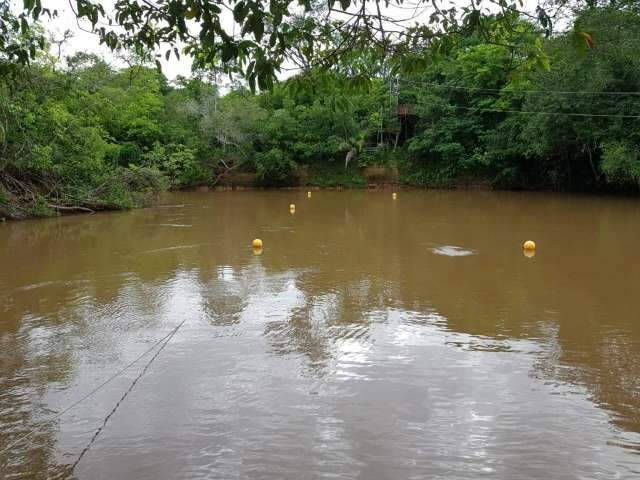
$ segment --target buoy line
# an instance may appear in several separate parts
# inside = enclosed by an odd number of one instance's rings
[[[143,371],[144,372],[168,342],[182,326],[186,320],[185,319],[162,338],[156,342],[147,350],[141,354],[128,364],[81,398],[35,428],[7,446],[7,447],[0,451],[0,454],[3,454],[41,430],[44,426],[50,424],[64,415],[86,400],[91,397],[137,363],[144,357],[152,351],[159,345],[166,341],[166,342],[152,358]],[[134,383],[138,380],[137,378]]]
[[[150,366],[160,354],[180,328],[186,321],[185,319],[169,333],[164,342],[147,363],[118,401],[113,408],[105,418],[102,424],[98,428],[88,443],[80,453],[77,459],[71,466],[71,472],[73,472],[81,460],[91,447],[106,426],[110,418],[114,415],[121,404],[133,389],[137,383],[146,372]]]

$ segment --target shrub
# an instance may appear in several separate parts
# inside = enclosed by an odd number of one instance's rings
[[[297,165],[288,154],[277,148],[273,148],[265,152],[257,153],[255,157],[256,170],[260,183],[270,186],[275,186],[285,184],[290,178],[294,169]]]
[[[165,174],[169,181],[171,186],[189,186],[206,183],[210,180],[210,172],[196,159],[196,151],[181,144],[173,144],[163,145],[156,142],[151,150],[144,155],[146,165],[152,167],[158,168]]]
[[[55,215],[57,213],[49,205],[49,203],[45,197],[41,195],[37,194],[33,197],[33,201],[29,207],[29,215],[36,217],[50,217]]]
[[[605,175],[608,182],[618,186],[629,186],[635,184],[640,186],[640,156],[638,153],[637,148],[633,148],[628,144],[621,142],[610,142],[603,145],[602,152],[603,150],[601,168]]]
[[[109,150],[108,155],[111,163],[125,167],[132,165],[140,165],[142,158],[142,152],[140,148],[137,144],[128,142],[117,146],[115,149]]]

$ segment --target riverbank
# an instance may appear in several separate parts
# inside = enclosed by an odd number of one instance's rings
[[[235,191],[239,190],[310,189],[315,191],[324,190],[365,189],[371,190],[408,188],[415,189],[478,189],[489,190],[494,189],[490,182],[478,179],[422,184],[413,183],[397,166],[376,165],[363,167],[352,166],[348,168],[338,165],[319,166],[303,165],[293,170],[292,174],[276,185],[266,183],[256,172],[237,172],[221,177],[216,184],[205,183],[180,187],[170,187],[165,179],[141,180],[141,174],[137,171],[137,181],[117,186],[118,194],[109,198],[104,195],[92,195],[81,198],[58,198],[47,195],[47,189],[33,183],[21,184],[22,194],[13,193],[0,182],[0,221],[12,221],[33,218],[42,218],[73,214],[132,209],[152,205],[162,191],[187,191],[191,190],[206,191]]]
[[[170,186],[168,180],[158,172],[128,171],[112,179],[112,184],[103,186],[82,197],[57,197],[46,194],[56,190],[33,182],[13,182],[23,190],[19,195],[9,189],[5,183],[0,183],[0,222],[15,221],[33,218],[43,218],[75,214],[90,214],[102,211],[112,211],[133,209],[154,205],[163,191],[202,191],[279,190],[379,190],[408,189],[525,191],[560,192],[549,187],[527,188],[506,188],[485,178],[469,176],[452,179],[432,174],[417,178],[404,166],[376,165],[363,167],[353,166],[346,168],[337,164],[325,166],[304,165],[294,169],[292,174],[276,185],[265,183],[256,172],[236,172],[219,178],[216,184],[206,183],[184,186]],[[583,193],[595,195],[630,194],[637,196],[636,192],[565,190],[566,193]]]
[[[93,213],[106,210],[122,210],[146,206],[153,203],[159,193],[170,186],[166,178],[161,172],[151,168],[128,168],[116,167],[84,184],[71,182],[67,179],[54,177],[42,178],[22,172],[11,174],[4,172],[0,177],[0,221],[48,217],[77,213]]]

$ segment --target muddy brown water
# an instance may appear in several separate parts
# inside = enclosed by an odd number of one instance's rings
[[[515,193],[409,191],[392,200],[390,192],[314,192],[309,200],[304,191],[172,193],[155,209],[0,224],[0,478],[161,479],[614,479],[640,478],[640,200]],[[114,412],[114,407],[147,363],[153,352],[65,414],[59,414],[154,345],[184,319],[181,327]],[[539,244],[534,258],[523,257],[521,243],[530,238]],[[254,255],[249,242],[258,236],[265,242],[262,255]]]

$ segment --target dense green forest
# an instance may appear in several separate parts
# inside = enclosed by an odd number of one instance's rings
[[[311,185],[365,187],[364,167],[378,166],[399,172],[399,182],[416,186],[452,187],[477,182],[496,188],[607,192],[638,192],[640,180],[640,13],[632,7],[590,7],[577,12],[566,32],[553,35],[513,14],[508,36],[502,23],[488,20],[482,35],[473,29],[457,34],[447,49],[426,48],[410,55],[409,67],[392,68],[381,55],[354,52],[328,68],[319,64],[256,92],[240,80],[222,89],[222,74],[214,68],[195,68],[192,77],[168,81],[146,54],[125,54],[127,68],[118,68],[92,53],[78,53],[68,58],[57,56],[50,43],[29,43],[35,51],[33,61],[21,64],[5,53],[0,56],[0,217],[44,216],[68,211],[134,207],[150,201],[158,190],[203,185],[214,186],[236,177],[258,186]],[[514,48],[510,43],[515,33],[528,48]],[[13,43],[31,41],[27,35]]]

